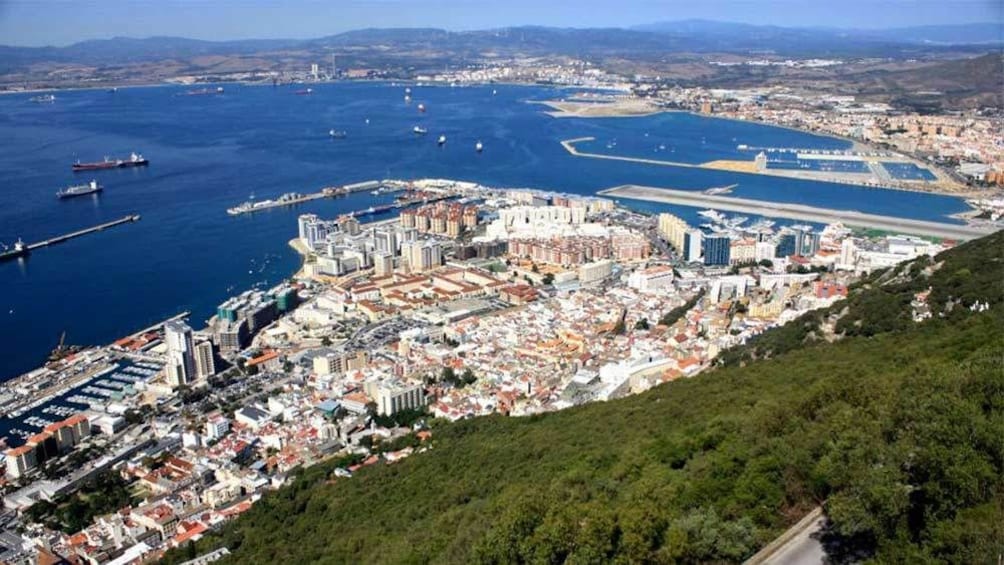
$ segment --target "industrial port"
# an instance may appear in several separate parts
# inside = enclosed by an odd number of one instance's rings
[[[452,197],[452,195],[434,195],[424,194],[415,196],[412,192],[412,188],[408,183],[395,180],[389,180],[381,181],[374,180],[335,187],[326,187],[317,192],[305,194],[295,193],[286,193],[274,200],[265,200],[257,202],[250,200],[240,205],[226,209],[228,214],[234,216],[248,214],[273,208],[293,205],[326,197],[333,198],[344,196],[359,192],[370,191],[375,195],[406,191],[406,194],[400,197],[393,203],[374,206],[364,209],[345,213],[349,216],[360,217],[373,215],[418,204],[426,204]]]

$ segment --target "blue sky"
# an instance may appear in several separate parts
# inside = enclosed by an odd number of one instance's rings
[[[82,40],[121,36],[140,37],[167,35],[206,39],[279,38],[310,38],[366,27],[438,27],[456,30],[493,28],[528,24],[576,27],[623,26],[660,21],[696,18],[772,25],[878,28],[920,25],[1001,21],[1004,17],[1004,0],[400,0],[0,0],[0,44],[29,45],[63,45]]]

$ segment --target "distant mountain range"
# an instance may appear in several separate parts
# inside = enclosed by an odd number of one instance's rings
[[[171,37],[130,38],[126,37],[86,41],[63,47],[36,47],[0,46],[0,72],[40,62],[77,63],[94,65],[131,63],[161,59],[182,59],[211,55],[234,56],[286,50],[314,50],[328,48],[383,45],[399,49],[416,48],[433,49],[451,57],[474,57],[485,51],[546,55],[590,56],[605,55],[653,55],[670,51],[743,53],[770,52],[787,56],[877,56],[906,57],[915,56],[919,50],[958,49],[973,51],[991,44],[1004,44],[1001,25],[992,23],[915,27],[881,30],[852,30],[793,28],[698,20],[646,24],[632,28],[558,28],[529,26],[499,29],[456,32],[432,28],[362,29],[314,39],[298,40],[291,39],[211,41]]]
[[[868,43],[881,42],[887,43],[961,45],[1004,43],[1004,23],[985,23],[919,26],[884,29],[796,28],[702,20],[669,21],[635,26],[631,29],[639,31],[711,38],[732,42],[761,41],[772,42],[786,40],[801,42],[833,43],[848,42]]]

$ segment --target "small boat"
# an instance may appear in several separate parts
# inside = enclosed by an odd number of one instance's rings
[[[441,146],[445,144],[447,140],[447,139],[445,135],[440,135],[437,141],[437,143]]]
[[[413,134],[414,133],[418,135],[424,135],[428,133],[428,130],[419,126],[414,126],[413,130]]]
[[[483,151],[483,145],[481,141],[478,141],[475,145],[475,151],[479,153]]]
[[[30,98],[30,102],[41,103],[51,103],[55,101],[55,96],[51,94],[41,95]]]
[[[404,100],[406,103],[410,103],[411,99],[410,95],[405,95]]]
[[[411,93],[412,92],[410,87],[406,87],[405,89],[405,93],[406,95],[410,95]]]
[[[309,95],[313,93],[313,92],[312,88],[305,88],[307,89],[303,89],[295,91],[294,94],[299,95]]]
[[[418,108],[418,111],[423,113],[427,110],[426,109],[425,105],[420,103],[417,108]]]
[[[340,130],[331,129],[329,132],[329,136],[334,139],[343,139],[347,137],[347,132]]]

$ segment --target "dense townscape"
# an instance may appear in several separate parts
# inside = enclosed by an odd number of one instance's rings
[[[304,256],[304,267],[293,279],[269,290],[250,290],[223,302],[205,328],[196,331],[179,317],[102,347],[70,352],[11,383],[5,405],[13,415],[71,392],[92,409],[78,414],[51,403],[52,423],[6,452],[6,507],[21,517],[8,516],[9,562],[33,558],[36,550],[97,563],[128,562],[185,545],[250,508],[264,492],[283,485],[292,469],[334,458],[341,462],[331,480],[349,480],[360,467],[394,462],[429,447],[430,421],[463,419],[497,413],[520,417],[636,394],[661,383],[692,377],[713,365],[721,352],[842,298],[859,276],[918,257],[935,255],[951,245],[908,236],[862,234],[839,225],[779,227],[707,210],[704,226],[691,226],[672,214],[639,215],[604,199],[438,180],[386,181],[381,186],[437,202],[404,210],[398,219],[363,224],[350,215],[329,219],[302,214],[293,244]],[[913,312],[919,321],[931,314],[919,294]]]

